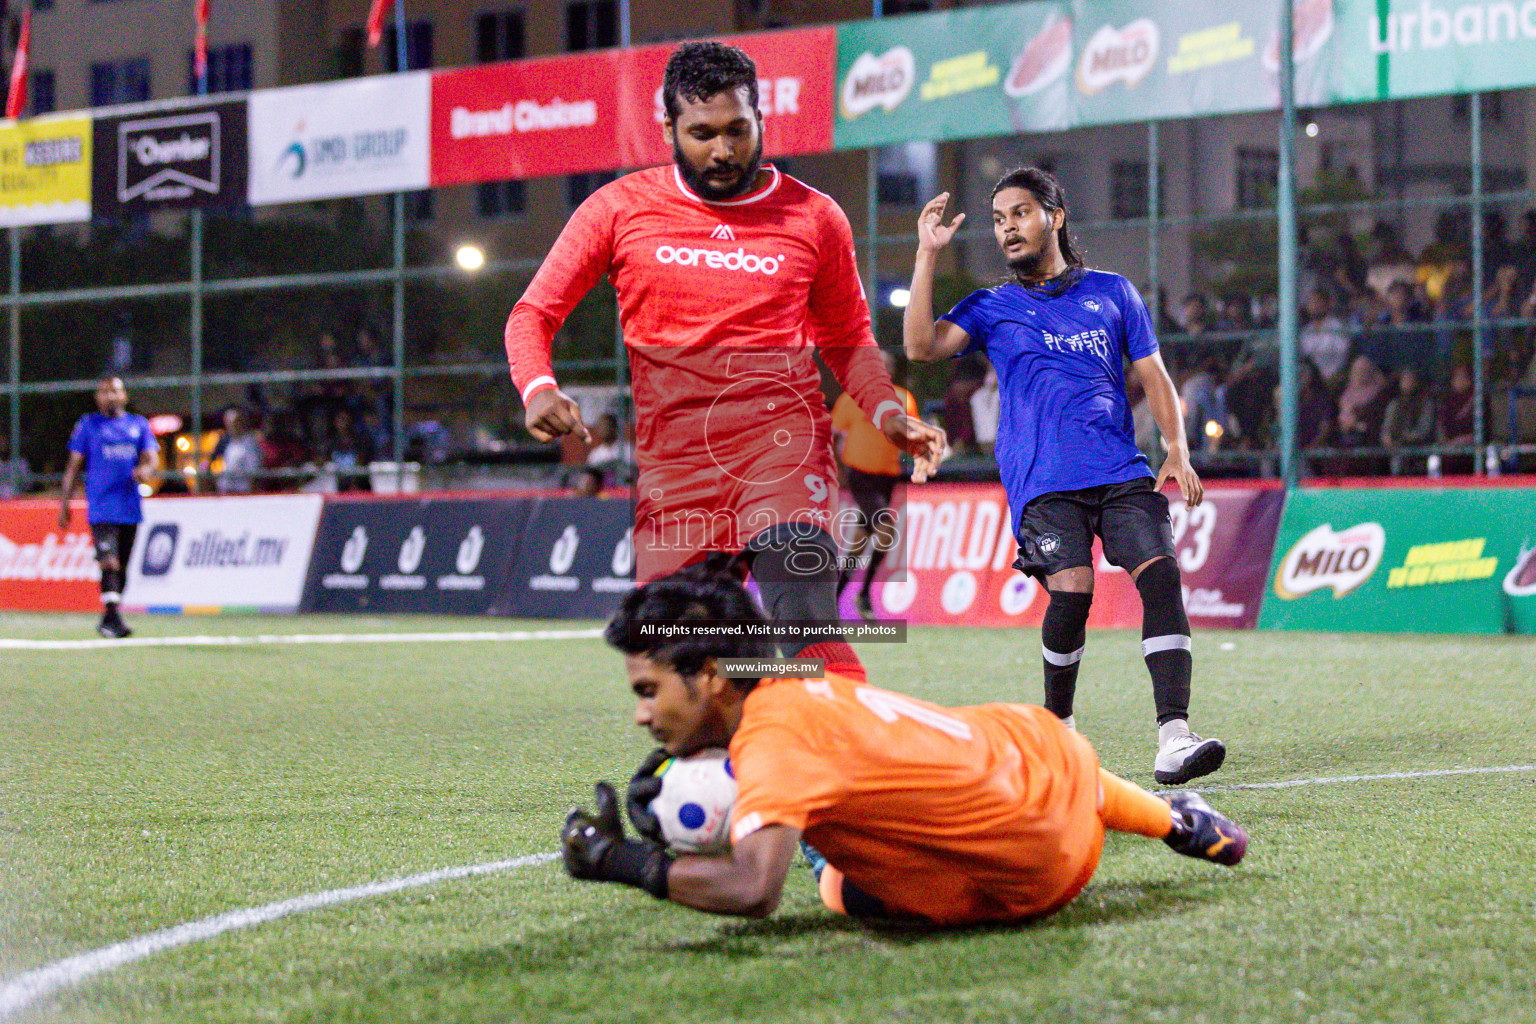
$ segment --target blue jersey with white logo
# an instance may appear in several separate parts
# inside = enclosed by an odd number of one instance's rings
[[[113,418],[98,413],[89,413],[80,418],[71,435],[68,449],[85,457],[84,483],[89,523],[140,523],[143,517],[140,495],[133,472],[143,452],[155,450],[156,444],[148,422],[143,416],[125,413]]]
[[[995,455],[1016,521],[1027,502],[1043,494],[1120,483],[1153,475],[1135,443],[1132,413],[1125,389],[1123,359],[1139,360],[1159,349],[1146,307],[1128,280],[1116,274],[1088,270],[1060,294],[1011,282],[971,293],[943,317],[965,331],[971,340],[965,351],[985,351],[999,378],[1000,416]]]

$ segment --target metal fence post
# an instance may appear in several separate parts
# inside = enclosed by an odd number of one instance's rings
[[[1278,325],[1281,381],[1280,438],[1281,477],[1286,488],[1296,487],[1299,475],[1297,444],[1297,240],[1294,159],[1296,113],[1294,91],[1293,0],[1282,0],[1280,5],[1281,117],[1277,174],[1278,269]]]

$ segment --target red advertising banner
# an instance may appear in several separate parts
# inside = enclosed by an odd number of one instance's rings
[[[94,611],[99,609],[99,570],[94,559],[92,539],[86,524],[86,507],[83,501],[73,503],[71,525],[67,534],[58,531],[58,502],[50,500],[14,500],[0,502],[0,608],[36,611]]]
[[[875,609],[882,618],[901,618],[919,624],[1039,626],[1049,599],[1039,582],[1010,568],[1017,551],[1004,491],[996,484],[953,484],[908,488],[901,512],[901,544],[907,570],[875,588]],[[1193,626],[1252,628],[1256,623],[1285,494],[1280,489],[1212,488],[1200,507],[1188,512],[1172,491],[1171,513],[1176,552],[1183,577],[1186,604]],[[1141,624],[1140,598],[1128,573],[1105,562],[1097,546],[1095,596],[1088,626],[1095,628],[1138,628]]]
[[[503,63],[434,74],[431,85],[431,182],[432,186],[523,178],[606,169],[620,165],[619,125],[638,118],[622,108],[619,78],[621,51],[602,52]]]
[[[759,78],[759,106],[764,118],[764,154],[767,158],[833,150],[834,77],[837,48],[835,27],[827,27],[724,37],[720,41],[740,47],[756,62]],[[624,61],[619,136],[624,167],[647,167],[670,163],[673,157],[661,134],[666,113],[660,95],[666,61],[676,46],[665,44],[622,51],[617,55]]]

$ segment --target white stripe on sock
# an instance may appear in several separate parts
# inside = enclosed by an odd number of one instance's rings
[[[1191,636],[1179,634],[1170,634],[1145,639],[1141,644],[1144,657],[1161,652],[1175,650],[1191,650],[1192,645]]]
[[[121,599],[120,593],[114,592],[103,592],[100,596],[101,603],[105,605],[119,603]]]
[[[1075,651],[1067,653],[1060,653],[1052,651],[1042,645],[1042,655],[1045,661],[1057,667],[1067,667],[1078,663],[1085,648],[1081,647]]]

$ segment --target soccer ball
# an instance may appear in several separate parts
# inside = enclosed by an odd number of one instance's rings
[[[737,789],[727,749],[708,748],[682,758],[671,758],[661,764],[655,773],[662,783],[661,789],[650,805],[669,848],[675,852],[689,854],[708,854],[724,852],[730,848],[729,825]]]

